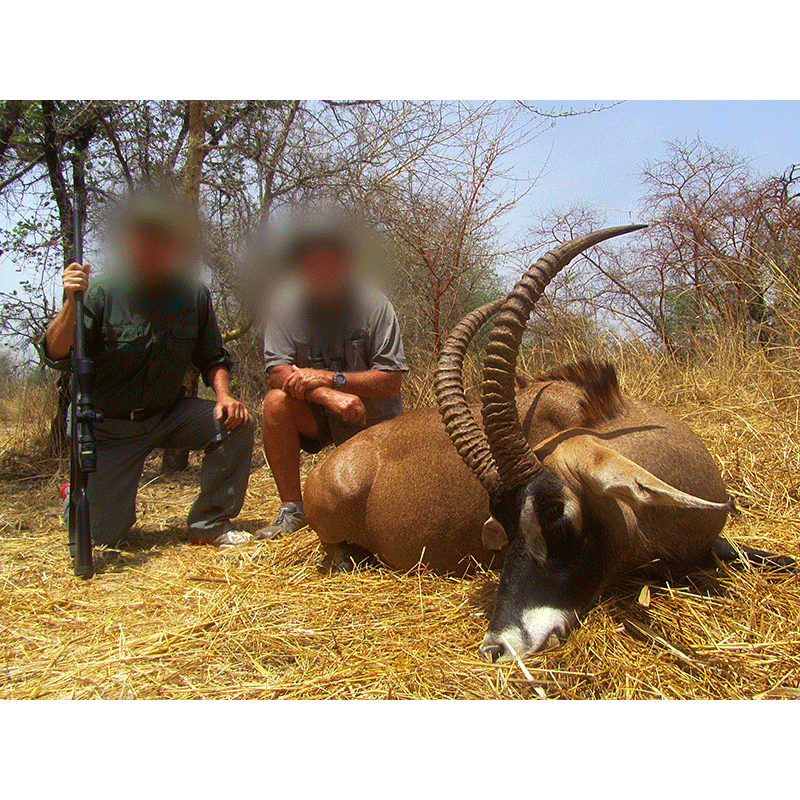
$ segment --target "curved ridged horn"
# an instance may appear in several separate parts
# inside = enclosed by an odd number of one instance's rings
[[[542,466],[530,448],[523,434],[518,417],[515,399],[515,368],[522,337],[532,309],[548,284],[571,260],[585,250],[608,239],[647,227],[646,225],[628,225],[605,229],[579,237],[554,248],[536,262],[522,277],[508,296],[491,333],[484,362],[482,393],[482,414],[487,438],[501,482],[506,489],[513,490],[529,482]]]
[[[499,299],[482,306],[466,315],[454,328],[448,337],[441,351],[435,375],[434,387],[440,412],[447,432],[462,460],[476,475],[491,495],[499,487],[499,476],[485,435],[469,409],[463,384],[463,362],[466,350],[477,332],[503,305],[505,299]]]

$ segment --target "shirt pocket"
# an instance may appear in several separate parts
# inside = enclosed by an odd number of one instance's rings
[[[367,341],[368,335],[366,331],[362,329],[358,329],[345,341],[345,350],[346,370],[355,372],[366,371],[369,369],[367,355]]]
[[[103,328],[103,347],[96,361],[96,380],[99,385],[123,380],[130,380],[145,369],[148,357],[148,338],[146,329],[139,325],[110,325]]]
[[[172,323],[169,327],[166,338],[166,346],[171,359],[180,363],[184,363],[187,367],[190,362],[197,343],[198,331],[198,327],[196,323],[188,322]]]
[[[146,345],[146,331],[142,326],[130,325],[108,325],[104,331],[103,338],[103,349],[110,358],[131,359],[138,355],[143,355]]]

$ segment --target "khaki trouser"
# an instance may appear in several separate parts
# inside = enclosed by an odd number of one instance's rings
[[[252,419],[230,432],[214,417],[214,401],[183,397],[174,407],[143,421],[109,419],[94,425],[97,450],[97,471],[89,476],[88,485],[92,539],[94,544],[114,545],[125,536],[136,521],[136,494],[146,458],[156,448],[203,450],[199,492],[188,514],[189,536],[194,539],[210,539],[231,529],[231,519],[238,515],[242,507],[248,483],[254,439]]]

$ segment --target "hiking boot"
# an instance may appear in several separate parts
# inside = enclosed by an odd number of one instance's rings
[[[222,534],[210,539],[191,539],[190,543],[194,545],[211,545],[223,549],[245,544],[253,538],[251,534],[246,532],[234,530],[230,530]]]
[[[280,535],[293,533],[307,526],[307,521],[304,514],[297,506],[294,502],[287,502],[281,506],[275,519],[272,524],[259,530],[254,534],[256,538],[263,540],[268,540]]]

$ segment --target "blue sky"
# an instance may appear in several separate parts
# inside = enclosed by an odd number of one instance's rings
[[[523,181],[539,174],[545,164],[545,172],[531,192],[509,214],[506,220],[506,236],[521,239],[538,214],[579,201],[607,212],[609,225],[636,219],[637,203],[641,193],[637,178],[642,164],[664,154],[664,142],[677,138],[691,138],[698,134],[710,143],[734,147],[751,159],[755,169],[764,174],[779,174],[791,163],[800,161],[800,101],[711,102],[629,101],[597,113],[562,119],[515,155],[514,174]],[[7,291],[16,286],[19,277],[7,259],[0,259],[0,286]],[[532,105],[545,109],[562,107],[579,109],[592,104],[572,101],[531,101]]]
[[[800,161],[800,101],[707,102],[703,101],[629,101],[597,113],[560,120],[519,154],[518,175],[536,175],[547,161],[546,173],[509,217],[509,232],[525,229],[535,214],[579,201],[606,211],[611,224],[629,222],[629,212],[636,212],[641,191],[637,178],[643,163],[661,156],[665,151],[664,143],[669,140],[692,138],[698,134],[709,143],[735,148],[743,155],[751,159],[754,169],[763,174],[780,174],[789,164]],[[578,109],[592,104],[566,102],[562,105]],[[561,104],[531,101],[542,109]]]

